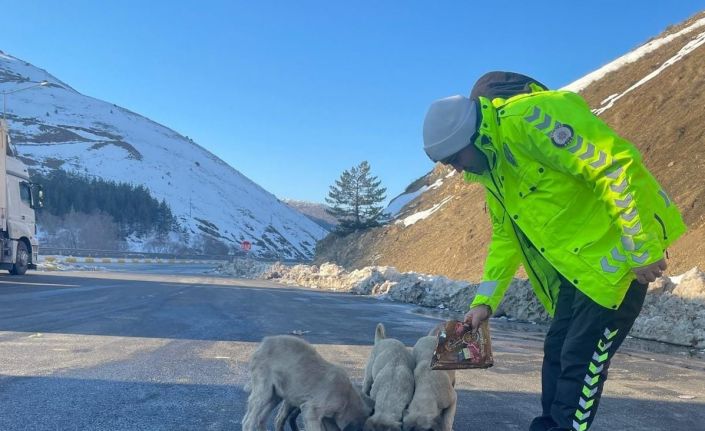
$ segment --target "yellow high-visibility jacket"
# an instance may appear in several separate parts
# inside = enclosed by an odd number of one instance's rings
[[[586,102],[577,94],[565,91],[540,91],[504,99],[478,98],[481,117],[476,145],[488,158],[490,170],[481,175],[465,172],[465,181],[483,183],[493,228],[482,281],[471,306],[486,304],[496,310],[520,263],[524,265],[536,294],[551,316],[555,309],[559,284],[559,273],[595,302],[607,308],[615,309],[619,307],[634,276],[632,268],[648,265],[662,259],[666,248],[685,232],[686,228],[677,207],[642,163],[641,155],[632,144],[620,137],[590,110]]]

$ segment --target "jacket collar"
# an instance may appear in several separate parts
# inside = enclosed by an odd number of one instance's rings
[[[473,144],[487,157],[489,167],[492,171],[497,168],[497,162],[499,151],[499,123],[496,109],[490,100],[480,96],[476,102],[478,105],[478,118],[477,122],[478,126],[478,135]],[[480,174],[464,171],[464,178],[466,182],[478,182],[485,185],[492,182],[488,172]]]

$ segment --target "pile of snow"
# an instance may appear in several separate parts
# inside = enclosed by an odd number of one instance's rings
[[[349,271],[335,264],[285,266],[279,263],[271,264],[251,263],[252,269],[242,262],[236,262],[228,265],[225,272],[242,277],[261,278],[292,285],[375,296],[379,298],[460,312],[465,312],[479,285],[445,277],[408,272],[402,273],[390,266],[375,266]],[[705,347],[705,274],[696,267],[681,276],[670,278],[664,277],[650,284],[644,307],[631,332],[636,337],[695,347]],[[533,293],[528,280],[514,279],[495,315],[530,321],[547,321],[549,317]]]
[[[77,264],[72,264],[64,262],[56,261],[41,261],[36,264],[37,266],[36,270],[43,272],[70,271],[106,271],[105,267],[101,267],[93,265]]]
[[[373,266],[347,272],[343,267],[330,263],[326,263],[319,265],[302,265],[286,266],[280,263],[265,263],[237,258],[234,262],[221,266],[218,271],[225,274],[246,278],[258,278],[272,280],[282,283],[320,289],[348,292],[361,295],[372,295],[379,298],[431,307],[438,307],[459,312],[465,312],[471,298],[475,295],[478,285],[464,281],[453,280],[443,276],[420,274],[412,272],[401,273],[393,267],[385,266]],[[527,320],[544,320],[549,318],[533,294],[528,281],[515,278],[496,314]]]
[[[393,267],[385,266],[373,266],[355,270],[349,272],[337,265],[330,263],[320,265],[299,265],[284,269],[277,272],[278,277],[267,277],[283,283],[339,291],[346,291],[354,294],[375,296],[381,299],[387,299],[429,307],[443,308],[458,312],[466,312],[470,301],[477,291],[478,285],[467,281],[453,280],[443,276],[431,275],[408,272],[401,273]],[[527,320],[544,320],[549,318],[533,294],[527,280],[515,279],[509,289],[496,314]]]
[[[676,344],[700,347],[705,346],[705,274],[696,267],[681,276],[671,278],[663,277],[650,284],[648,293],[643,309],[632,330],[632,335],[642,338],[668,342]]]
[[[252,259],[234,259],[233,261],[220,265],[216,270],[217,272],[228,275],[240,278],[248,278],[250,279],[265,278],[265,274],[275,264],[257,261]],[[284,266],[278,263],[276,265]]]

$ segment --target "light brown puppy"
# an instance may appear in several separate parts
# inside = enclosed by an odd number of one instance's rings
[[[415,345],[413,350],[416,366],[414,371],[415,385],[415,392],[410,404],[404,415],[403,424],[404,431],[452,431],[456,409],[457,395],[454,388],[455,378],[455,371],[431,370],[430,363],[437,344],[437,336],[429,335],[419,339]],[[437,335],[437,328],[430,332]]]
[[[410,352],[399,340],[386,338],[385,329],[382,323],[379,323],[376,328],[374,345],[366,367],[363,385],[363,392],[371,396],[374,401],[374,413],[365,424],[364,431],[401,431],[402,417],[404,409],[412,399],[414,388],[414,359]]]
[[[287,403],[286,401],[282,401],[275,418],[275,431],[284,431],[286,422],[288,421],[291,431],[300,431],[297,423],[297,419],[301,412],[300,409]],[[328,418],[323,418],[323,430],[328,431],[340,431],[337,425]]]
[[[264,338],[250,360],[251,380],[249,386],[250,393],[247,404],[247,410],[242,423],[244,431],[266,431],[266,422],[271,413],[280,402],[287,403],[282,407],[285,411],[293,407],[300,410],[306,431],[325,431],[327,427],[324,423],[331,423],[341,430],[348,431],[359,431],[372,411],[371,402],[367,403],[360,392],[353,386],[343,368],[325,361],[310,344],[298,338],[290,336],[274,336]],[[283,425],[289,415],[282,413],[284,419],[278,418]]]

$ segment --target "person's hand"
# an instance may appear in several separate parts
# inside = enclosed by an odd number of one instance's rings
[[[473,307],[466,313],[464,318],[464,322],[470,324],[473,329],[477,329],[482,322],[486,320],[490,317],[492,313],[491,308],[487,305],[480,305]]]
[[[636,274],[637,279],[640,283],[645,284],[652,282],[663,275],[663,271],[668,267],[664,259],[658,261],[646,266],[642,267],[633,268],[633,272]]]

